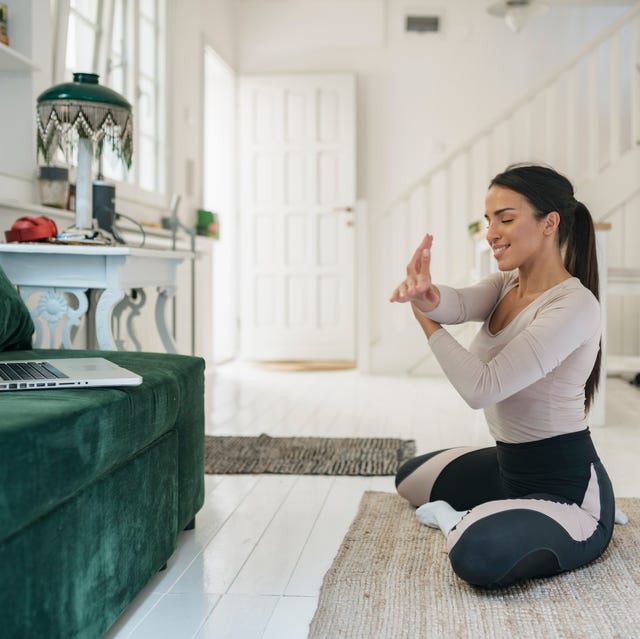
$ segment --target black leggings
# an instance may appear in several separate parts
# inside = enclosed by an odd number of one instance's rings
[[[595,451],[588,430],[523,444],[497,443],[496,447],[446,449],[417,457],[405,463],[396,474],[396,486],[399,493],[417,506],[430,501],[444,500],[457,510],[469,511],[447,536],[450,562],[457,575],[472,584],[486,587],[505,586],[522,579],[548,576],[587,564],[601,555],[609,543],[614,526],[615,504],[611,482]]]

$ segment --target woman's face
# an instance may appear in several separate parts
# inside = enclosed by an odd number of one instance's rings
[[[540,257],[543,241],[543,230],[545,226],[545,220],[536,219],[534,210],[529,202],[523,195],[501,186],[494,185],[488,191],[486,201],[485,218],[487,222],[487,240],[491,247],[495,258],[501,271],[507,271],[527,266]]]

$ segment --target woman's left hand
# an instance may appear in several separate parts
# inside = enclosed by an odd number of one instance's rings
[[[427,234],[419,245],[406,268],[406,279],[392,292],[389,302],[410,302],[423,312],[429,312],[438,306],[440,299],[439,290],[432,283],[430,272],[431,249],[433,241],[433,235]]]

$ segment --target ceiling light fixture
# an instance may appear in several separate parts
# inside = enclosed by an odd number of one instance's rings
[[[488,14],[498,17],[504,18],[507,25],[513,32],[518,33],[531,19],[545,14],[549,9],[549,4],[547,0],[500,0],[496,1],[491,1],[487,8]]]

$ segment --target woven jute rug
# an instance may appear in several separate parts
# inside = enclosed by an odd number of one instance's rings
[[[415,455],[415,441],[386,438],[331,438],[309,437],[273,437],[263,434],[257,437],[235,436],[205,436],[205,474],[254,474],[261,473],[339,475],[358,475],[362,476],[393,475],[401,463]]]
[[[613,539],[602,557],[586,567],[550,578],[526,581],[504,589],[492,590],[474,588],[458,578],[450,567],[442,533],[421,525],[415,517],[415,509],[394,493],[366,492],[357,514],[322,585],[317,611],[311,623],[309,639],[417,639],[484,638],[527,639],[630,639],[640,637],[640,499],[618,499],[617,504],[630,518],[629,524],[615,527]]]

